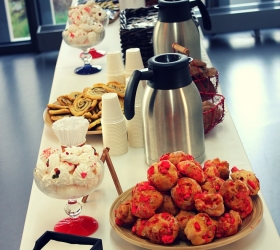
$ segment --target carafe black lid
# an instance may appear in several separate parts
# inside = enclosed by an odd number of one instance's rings
[[[190,5],[189,0],[175,0],[177,1],[171,0],[159,0],[158,3],[159,12],[158,15],[158,20],[161,22],[171,23],[176,22],[181,22],[192,19],[190,8]]]
[[[154,73],[151,79],[149,79],[148,84],[151,87],[155,89],[166,90],[176,89],[184,87],[190,84],[192,80],[190,73],[189,64],[191,58],[185,55],[177,53],[167,53],[163,54],[157,55],[148,60],[148,70],[150,70]]]

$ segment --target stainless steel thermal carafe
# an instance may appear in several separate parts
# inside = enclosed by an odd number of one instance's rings
[[[204,139],[204,132],[202,108],[202,101],[198,90],[196,86],[193,82],[189,70],[189,57],[185,55],[177,53],[164,53],[166,54],[156,55],[148,60],[148,69],[144,70],[135,70],[129,80],[126,90],[124,102],[124,112],[128,121],[134,117],[134,105],[137,87],[141,80],[148,80],[144,91],[142,103],[142,109],[144,136],[144,146],[146,162],[149,165],[159,160],[159,157],[166,153],[181,150],[192,155],[197,161],[202,162],[204,159],[205,150]]]
[[[199,0],[194,1],[184,0],[158,0],[158,20],[154,27],[153,36],[153,43],[154,55],[165,53],[174,52],[172,48],[172,43],[177,43],[189,49],[192,57],[197,59],[201,59],[201,55],[200,36],[197,25],[194,21],[192,16],[191,9],[196,6],[198,7],[202,15],[203,25],[206,30],[211,30],[211,22],[210,17],[206,8],[204,4]]]

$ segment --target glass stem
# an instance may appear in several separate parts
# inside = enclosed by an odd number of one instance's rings
[[[92,59],[92,56],[89,52],[89,50],[85,50],[85,51],[82,52],[84,53],[81,53],[80,57],[83,61],[85,65],[89,65]]]
[[[64,209],[67,215],[69,216],[73,219],[74,219],[78,218],[80,214],[82,209],[82,205],[78,202],[77,203],[77,199],[69,199],[67,204],[66,205]]]

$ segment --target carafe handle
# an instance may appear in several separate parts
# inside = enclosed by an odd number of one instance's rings
[[[124,113],[127,120],[131,120],[134,117],[135,113],[135,107],[134,109],[135,104],[136,90],[137,92],[138,85],[141,80],[151,80],[153,76],[153,72],[151,71],[145,71],[135,70],[132,74],[127,84],[126,89],[124,100]]]
[[[210,17],[208,11],[206,7],[201,1],[202,0],[194,0],[196,1],[191,1],[190,3],[190,7],[193,8],[197,6],[198,7],[202,17],[203,26],[205,30],[210,30],[212,29],[212,25]]]

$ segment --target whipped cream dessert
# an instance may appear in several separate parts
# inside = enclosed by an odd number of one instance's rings
[[[103,165],[99,158],[99,157],[94,148],[88,144],[81,147],[76,147],[74,146],[65,148],[64,152],[60,152],[58,149],[52,148],[45,149],[40,156],[40,161],[35,168],[34,175],[35,181],[40,190],[50,196],[56,198],[67,199],[74,198],[78,198],[88,194],[99,186],[103,178]]]
[[[68,12],[68,19],[70,24],[68,28],[64,30],[62,34],[64,39],[69,45],[76,46],[87,46],[98,43],[102,39],[104,38],[104,25],[106,25],[106,21],[108,18],[106,11],[103,9],[93,1],[89,1],[84,4],[81,4],[71,8]]]

